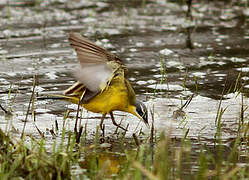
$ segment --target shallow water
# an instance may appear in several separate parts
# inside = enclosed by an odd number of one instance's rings
[[[72,71],[77,65],[76,55],[68,43],[67,37],[70,31],[80,31],[86,36],[119,56],[129,68],[129,79],[135,89],[138,98],[143,100],[150,109],[154,109],[154,124],[159,133],[164,130],[172,132],[172,137],[182,137],[188,128],[189,130],[188,137],[192,139],[201,139],[205,142],[212,143],[217,129],[215,122],[220,101],[222,97],[221,107],[226,109],[222,119],[222,135],[224,142],[236,136],[240,116],[241,104],[244,104],[245,121],[248,121],[249,57],[249,8],[245,6],[232,5],[221,1],[215,2],[204,2],[193,4],[193,21],[186,17],[186,5],[179,3],[173,3],[162,1],[105,1],[101,2],[83,1],[48,1],[38,4],[30,0],[20,4],[13,0],[8,3],[3,0],[0,4],[0,103],[4,108],[13,110],[14,117],[4,117],[4,112],[0,110],[0,127],[4,129],[10,129],[17,137],[21,134],[32,90],[33,76],[37,74],[38,82],[34,92],[37,97],[51,93],[60,93],[74,82]],[[29,114],[25,132],[36,137],[41,137],[34,124],[42,131],[49,142],[53,143],[53,137],[49,131],[55,124],[56,119],[61,130],[63,123],[63,117],[67,109],[72,111],[66,122],[67,128],[73,131],[77,106],[62,102],[47,100],[34,101],[35,123]],[[129,124],[127,138],[132,137],[132,133],[142,130],[145,134],[149,134],[150,130],[131,115],[118,112],[115,113],[117,121],[121,120],[124,127]],[[82,125],[86,124],[90,140],[93,136],[99,123],[100,115],[83,111]],[[106,136],[110,135],[116,130],[108,117],[105,121]],[[178,110],[193,93],[193,98],[189,105],[181,111]],[[241,80],[237,80],[240,75]]]

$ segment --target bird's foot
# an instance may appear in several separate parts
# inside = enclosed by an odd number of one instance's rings
[[[125,131],[127,131],[127,129],[126,129],[121,126],[119,125],[121,124],[117,124],[115,120],[112,112],[110,114],[112,121],[113,124],[119,128]]]
[[[117,128],[119,128],[125,131],[126,131],[128,130],[116,123],[115,124],[113,123],[116,127],[117,125]]]

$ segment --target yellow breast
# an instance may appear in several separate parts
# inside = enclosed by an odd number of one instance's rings
[[[129,112],[129,102],[130,104],[129,98],[130,96],[127,88],[125,82],[124,77],[120,76],[118,76],[113,78],[110,85],[104,90],[96,96],[89,101],[88,103],[84,104],[82,104],[83,107],[89,111],[93,111],[92,112],[105,114],[115,110],[124,111]]]

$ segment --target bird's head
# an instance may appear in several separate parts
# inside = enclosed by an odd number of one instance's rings
[[[148,112],[146,107],[144,103],[138,100],[136,100],[135,105],[135,113],[132,113],[135,115],[144,122],[147,126],[149,125],[148,122]]]

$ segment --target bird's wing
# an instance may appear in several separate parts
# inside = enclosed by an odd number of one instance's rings
[[[104,63],[108,61],[117,61],[118,63],[122,63],[120,59],[118,58],[113,54],[109,52],[103,48],[99,46],[87,39],[81,36],[80,33],[76,33],[72,32],[69,35],[69,37],[70,45],[74,48],[77,53],[78,59],[81,65],[83,65],[86,63]]]
[[[102,48],[90,41],[83,37],[78,33],[70,33],[69,38],[70,44],[75,50],[77,54],[78,60],[80,63],[81,67],[75,71],[75,75],[78,81],[85,85],[86,88],[93,92],[97,92],[102,91],[111,79],[113,75],[117,70],[118,67],[124,69],[125,67],[119,58],[118,58],[113,54]]]

